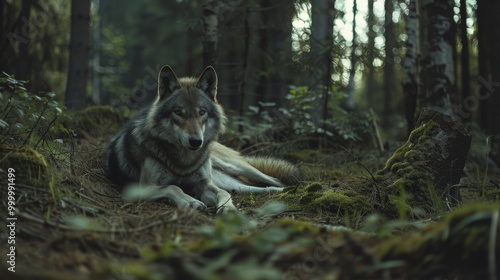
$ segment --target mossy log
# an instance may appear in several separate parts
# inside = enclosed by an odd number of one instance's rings
[[[387,183],[390,201],[397,207],[401,207],[401,200],[413,209],[419,209],[428,212],[444,206],[446,204],[454,204],[460,201],[459,191],[455,186],[462,176],[466,158],[470,147],[471,137],[462,125],[456,122],[448,116],[433,110],[423,110],[415,128],[410,135],[408,141],[398,148],[394,154],[387,162],[384,168],[377,173],[382,181]]]

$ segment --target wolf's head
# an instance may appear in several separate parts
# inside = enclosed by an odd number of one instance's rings
[[[195,151],[200,149],[216,138],[219,133],[224,129],[226,118],[221,107],[216,100],[218,78],[214,68],[208,66],[198,78],[178,78],[170,67],[166,65],[161,70],[158,77],[158,95],[148,114],[148,121],[152,134],[161,139],[180,147]]]

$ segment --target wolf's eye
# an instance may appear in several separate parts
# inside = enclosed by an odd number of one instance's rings
[[[175,114],[181,116],[182,114],[182,110],[180,109],[175,109],[174,112]]]
[[[204,109],[200,109],[199,114],[201,116],[205,115],[206,111]]]

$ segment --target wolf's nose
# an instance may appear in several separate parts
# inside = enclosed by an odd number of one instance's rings
[[[202,144],[202,139],[194,137],[192,137],[189,139],[189,143],[192,148],[199,148]]]

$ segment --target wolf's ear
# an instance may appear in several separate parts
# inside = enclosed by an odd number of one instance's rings
[[[161,68],[161,69],[158,76],[158,94],[160,98],[163,98],[167,96],[173,92],[181,87],[177,77],[170,66],[166,65]]]
[[[210,66],[207,66],[199,78],[196,85],[199,88],[209,96],[212,100],[216,100],[217,89],[218,79],[216,72],[214,68]]]

